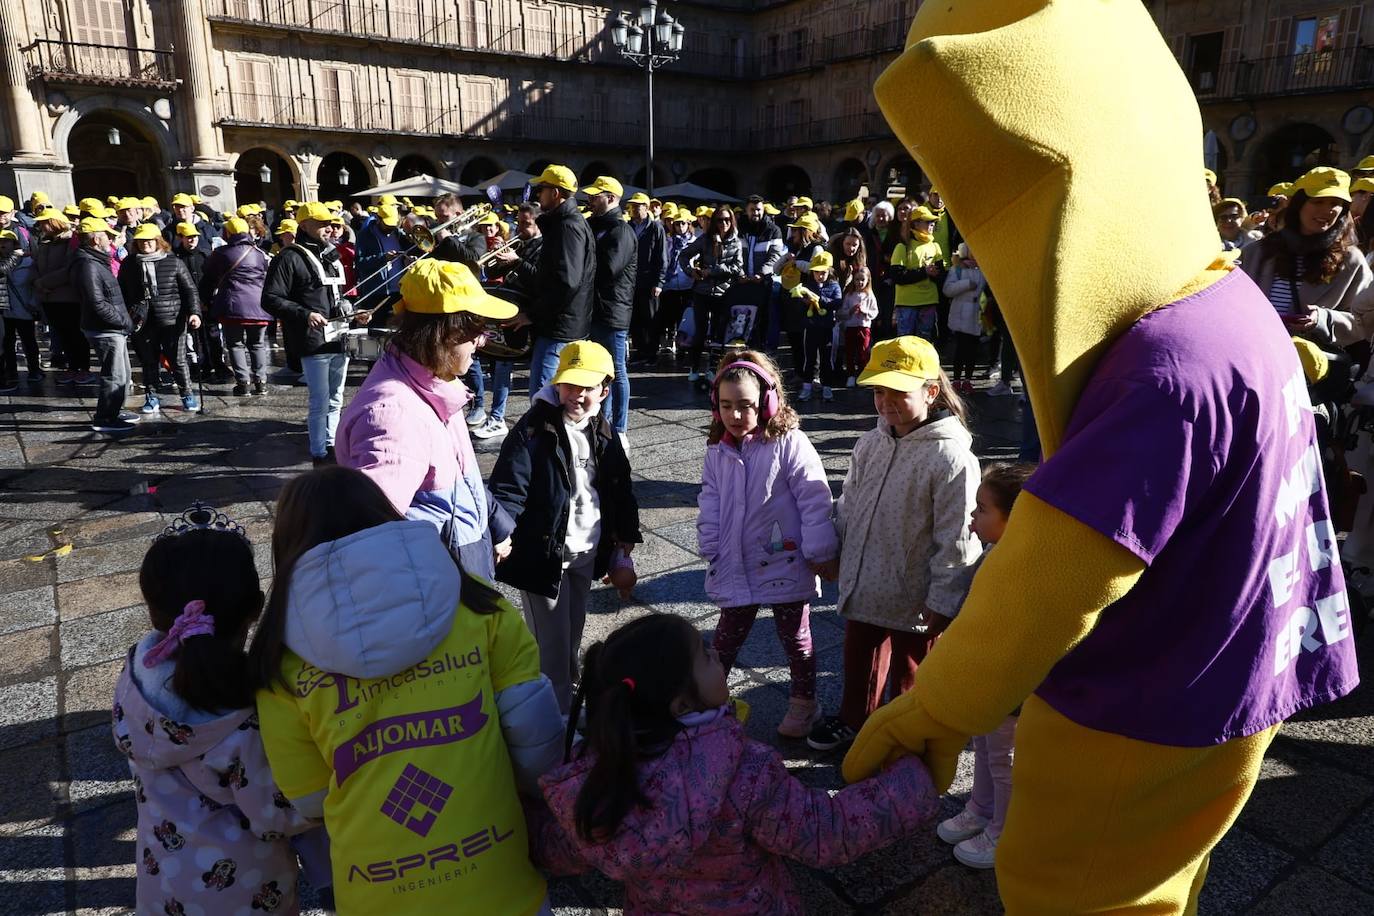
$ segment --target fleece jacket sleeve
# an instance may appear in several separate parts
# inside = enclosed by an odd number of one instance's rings
[[[870,776],[889,762],[908,753],[923,757],[940,792],[952,783],[958,755],[970,736],[988,733],[1042,682],[1052,667],[1094,629],[1102,610],[1128,593],[1145,569],[1144,561],[1102,535],[1023,490],[997,549],[988,554],[958,615],[918,669],[913,689],[870,716],[843,762],[843,776],[851,782]]]

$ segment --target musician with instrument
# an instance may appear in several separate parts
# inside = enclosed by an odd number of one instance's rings
[[[412,247],[409,238],[399,230],[401,215],[394,204],[382,204],[379,208],[375,219],[369,220],[356,230],[356,269],[361,276],[372,278],[358,288],[359,304],[366,307],[375,307],[388,297],[398,294],[400,278],[406,264],[406,251]]]
[[[263,291],[263,308],[301,341],[302,364],[309,394],[308,429],[311,458],[316,465],[334,462],[334,439],[342,405],[348,362],[338,338],[353,320],[365,324],[370,320],[370,312],[352,313],[352,307],[341,295],[344,279],[336,248],[323,233],[334,217],[321,202],[306,202],[295,212],[298,225],[296,242],[283,248],[269,265]]]
[[[487,255],[483,266],[488,282],[500,284],[507,292],[528,297],[537,272],[543,240],[537,221],[539,207],[525,202],[517,210],[515,235],[511,242]],[[509,431],[504,419],[511,386],[513,359],[527,356],[523,344],[528,339],[529,327],[520,330],[502,329],[498,332],[489,331],[486,344],[478,354],[492,358],[491,406],[483,423],[470,430],[472,437],[481,440],[504,438]]]

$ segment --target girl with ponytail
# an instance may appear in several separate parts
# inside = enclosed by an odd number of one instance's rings
[[[569,874],[592,867],[626,885],[625,913],[800,914],[803,906],[783,859],[790,858],[818,868],[847,863],[933,820],[938,799],[925,768],[916,758],[906,757],[875,778],[847,787],[835,795],[805,786],[789,773],[776,749],[747,737],[730,708],[724,668],[714,650],[686,619],[657,613],[635,620],[588,649],[569,723],[586,707],[585,741],[573,747],[573,725],[569,725],[567,763],[540,780],[554,819],[534,824],[536,858],[551,871]]]

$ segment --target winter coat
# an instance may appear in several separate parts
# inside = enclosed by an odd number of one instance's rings
[[[445,382],[398,349],[389,347],[341,415],[335,444],[337,463],[362,471],[382,488],[397,510],[411,519],[427,521],[440,531],[447,546],[465,570],[486,579],[494,579],[493,542],[505,541],[515,523],[498,507],[494,514],[463,416],[470,396],[460,380]]]
[[[529,314],[533,336],[562,341],[583,340],[589,332],[594,300],[597,262],[595,239],[587,222],[578,211],[575,200],[570,198],[553,210],[541,214],[536,220],[544,240],[541,247],[539,265],[531,288],[533,296]]]
[[[706,272],[705,279],[697,280],[693,288],[695,294],[711,297],[723,297],[736,280],[743,275],[743,244],[737,233],[721,241],[718,255],[713,234],[703,234],[684,249],[679,256],[679,264],[689,271],[695,261],[696,267]]]
[[[274,318],[262,307],[264,286],[268,268],[268,259],[253,243],[251,235],[246,232],[231,236],[226,245],[214,250],[206,262],[200,283],[201,300],[208,303],[211,317],[218,322],[233,324],[261,322],[270,323]]]
[[[34,269],[32,257],[17,251],[0,264],[0,316],[20,320],[40,320],[42,316],[34,288]]]
[[[204,270],[210,251],[208,247],[204,250],[197,247],[188,248],[180,247],[174,247],[172,253],[186,265],[187,269],[198,289],[204,274]],[[201,297],[202,312],[206,310],[208,299]]]
[[[861,292],[855,291],[845,294],[840,311],[844,319],[844,326],[848,328],[869,328],[879,312],[877,300],[871,289],[867,289]]]
[[[1294,303],[1315,308],[1316,327],[1299,334],[1328,349],[1354,344],[1374,336],[1374,280],[1374,274],[1359,251],[1353,247],[1346,250],[1334,276],[1325,284],[1297,280]],[[1240,265],[1267,297],[1275,282],[1294,283],[1291,279],[1278,277],[1278,259],[1284,240],[1281,233],[1275,233],[1245,248]],[[1308,257],[1323,257],[1319,253]]]
[[[592,320],[598,324],[614,330],[629,329],[635,291],[638,254],[638,244],[634,231],[624,219],[622,210],[615,206],[600,216],[590,217],[587,221],[595,237],[596,253],[595,295]]]
[[[916,757],[903,757],[879,775],[843,789],[833,796],[823,788],[809,788],[789,772],[777,750],[747,737],[738,721],[720,710],[683,717],[684,726],[663,754],[640,764],[637,780],[648,804],[631,807],[615,836],[605,842],[587,843],[576,835],[574,804],[596,759],[586,754],[546,775],[541,782],[552,816],[538,819],[533,844],[537,861],[555,874],[571,874],[593,868],[626,885],[625,916],[669,913],[720,916],[798,916],[805,911],[785,860],[792,859],[816,869],[846,864],[930,823],[938,811],[938,795],[925,768]]]
[[[637,234],[637,262],[635,278],[635,294],[637,298],[647,296],[656,288],[662,289],[666,282],[669,271],[667,255],[667,237],[664,225],[658,220],[648,217],[642,225],[637,227],[634,222],[629,223],[631,230]]]
[[[72,281],[71,268],[75,260],[77,248],[71,235],[38,242],[31,250],[35,272],[35,288],[41,303],[77,303],[81,299]]]
[[[511,554],[497,566],[497,579],[521,590],[556,598],[561,580],[572,493],[571,447],[562,410],[552,386],[545,386],[505,440],[489,481],[494,495],[515,522]],[[593,566],[594,579],[607,573],[615,543],[642,543],[637,504],[632,485],[630,465],[619,438],[600,413],[592,417],[585,432],[591,443],[592,481],[600,503],[600,534]]]
[[[790,290],[784,290],[780,308],[781,330],[791,333],[799,333],[805,328],[807,307],[805,301],[789,296]],[[826,248],[821,242],[811,242],[802,246],[792,253],[796,267],[800,272],[803,283],[809,278],[809,263],[814,256]]]
[[[948,322],[951,331],[977,336],[982,334],[980,297],[987,284],[980,268],[955,266],[948,274],[943,285],[943,294],[951,300]]]
[[[118,281],[125,301],[135,318],[135,325],[140,327],[163,328],[183,325],[190,315],[199,313],[199,301],[195,285],[185,264],[169,252],[161,252],[153,255],[131,254],[124,264]]]
[[[537,779],[561,759],[562,722],[550,682],[539,673],[538,650],[519,612],[501,599],[494,613],[477,614],[462,600],[465,581],[429,523],[405,520],[386,523],[311,548],[293,565],[286,605],[281,683],[275,680],[257,696],[264,745],[283,793],[303,810],[321,808],[331,837],[337,912],[440,912],[460,885],[474,912],[495,913],[494,899],[509,901],[507,912],[534,912],[544,897],[544,883],[529,863],[525,826],[515,789],[537,789]],[[408,888],[404,902],[394,910],[398,863],[427,856],[447,842],[469,845],[460,862],[481,855],[481,867]],[[414,799],[399,812],[386,804],[396,790],[421,781],[440,796]],[[470,835],[489,828],[507,842],[492,843],[490,834]]]
[[[132,319],[112,269],[110,255],[95,249],[84,246],[77,249],[71,271],[72,283],[81,306],[81,330],[88,333],[130,333],[134,327]]]
[[[774,275],[775,269],[785,256],[787,251],[782,231],[770,217],[766,216],[755,225],[743,220],[740,225],[740,233],[743,243],[743,275],[768,277]]]
[[[667,235],[665,256],[667,263],[665,269],[666,277],[663,289],[667,291],[686,291],[691,290],[695,282],[687,268],[680,262],[680,254],[695,240],[691,234]]]
[[[799,311],[803,325],[809,330],[824,330],[834,325],[843,299],[841,288],[833,276],[822,283],[817,284],[810,272],[805,271],[799,287],[819,296],[819,314],[811,314],[813,300],[807,296],[793,297],[789,295],[789,307]]]
[[[806,564],[830,561],[838,554],[838,539],[832,520],[832,498],[826,475],[815,449],[803,432],[795,429],[778,439],[765,439],[760,433],[747,436],[739,448],[723,440],[708,447],[704,463],[697,524],[699,554],[709,562],[705,588],[712,601],[722,607],[809,601],[819,594],[819,580]]]
[[[838,607],[843,617],[891,629],[911,631],[923,605],[944,616],[954,617],[962,601],[969,568],[979,556],[978,542],[968,527],[980,478],[979,462],[971,450],[972,436],[958,419],[945,413],[898,439],[881,419],[877,427],[863,434],[856,444],[835,516],[841,544]]]
[[[370,295],[393,294],[399,293],[399,286],[405,260],[398,258],[389,260],[388,256],[394,252],[403,252],[409,247],[397,229],[386,227],[379,218],[368,222],[357,234],[355,266],[357,276],[366,281],[358,291],[360,298]]]
[[[192,223],[199,232],[194,249],[208,258],[213,248],[212,238],[217,234],[208,223],[203,219],[193,216]],[[168,213],[169,220],[163,227],[163,237],[176,251],[178,238],[176,231],[177,221]]]
[[[344,316],[338,295],[343,283],[343,272],[334,247],[303,235],[270,263],[263,288],[262,303],[263,310],[290,327],[295,339],[302,342],[302,355],[341,352],[339,340],[325,343],[325,329],[309,327],[308,318],[312,312],[333,320]]]
[[[167,687],[177,662],[170,658],[149,670],[142,661],[163,634],[153,632],[131,648],[115,689],[112,729],[116,746],[128,759],[137,811],[136,862],[136,911],[142,913],[197,911],[231,914],[258,912],[296,913],[298,867],[288,837],[316,827],[278,789],[263,744],[253,707],[213,714],[191,708]]]

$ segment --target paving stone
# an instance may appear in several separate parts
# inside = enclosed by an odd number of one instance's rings
[[[128,803],[132,814],[133,802],[133,785],[127,758],[116,749],[112,736],[109,710],[98,717],[86,715],[81,717],[84,722],[98,718],[98,723],[69,733],[63,737],[69,780],[67,790],[69,803],[73,811],[84,811],[116,803]]]
[[[1300,869],[1270,891],[1250,912],[1251,916],[1346,916],[1366,916],[1374,911],[1374,896],[1318,868],[1308,866]]]
[[[140,565],[149,545],[149,539],[136,538],[75,550],[57,560],[58,583],[68,583],[94,576],[100,576],[137,569]]]
[[[146,608],[137,606],[61,623],[60,627],[62,664],[64,668],[82,667],[120,658],[150,628]]]
[[[0,705],[0,751],[22,746],[57,734],[58,719],[57,680],[54,676],[25,682],[8,685],[6,689],[6,701]]]
[[[1208,873],[1199,901],[1199,912],[1219,916],[1247,914],[1258,897],[1293,861],[1292,857],[1243,829],[1233,827],[1213,850]]]
[[[54,624],[57,618],[54,591],[52,587],[44,586],[39,588],[25,589],[9,593],[3,596],[5,610],[0,619],[0,635],[11,633],[37,626]]]
[[[1263,763],[1259,780],[1238,822],[1243,828],[1286,850],[1311,850],[1327,839],[1338,826],[1374,795],[1374,785],[1364,779],[1321,763],[1314,758],[1284,745],[1275,745]]]
[[[51,625],[43,625],[0,636],[0,659],[4,659],[0,674],[0,684],[11,685],[47,674],[55,674],[58,660],[54,652],[54,639],[57,628]]]
[[[66,675],[62,693],[62,707],[64,719],[64,732],[82,726],[68,723],[79,722],[81,713],[97,714],[102,718],[108,716],[112,705],[115,685],[125,662],[125,658],[121,657],[107,662],[69,671]]]
[[[1329,871],[1374,895],[1374,805],[1366,805],[1331,839],[1318,852],[1316,862]]]
[[[57,596],[61,619],[67,622],[113,610],[143,605],[143,597],[138,583],[139,569],[130,569],[122,572],[65,582],[57,587]]]

